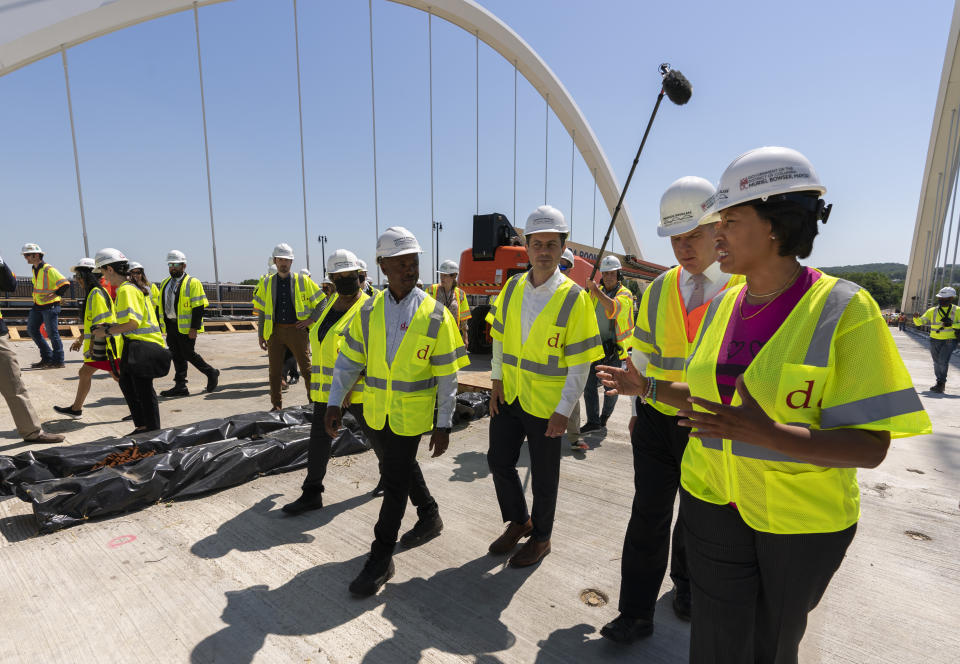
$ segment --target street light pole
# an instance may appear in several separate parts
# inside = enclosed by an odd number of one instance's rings
[[[432,225],[436,239],[434,243],[435,250],[434,263],[437,269],[439,269],[440,241],[440,233],[443,228],[442,223],[434,221]],[[431,275],[431,279],[435,279],[436,275],[435,273]]]
[[[321,244],[321,258],[323,270],[323,277],[327,276],[326,270],[325,253],[325,244],[328,238],[324,235],[319,235],[318,239]]]

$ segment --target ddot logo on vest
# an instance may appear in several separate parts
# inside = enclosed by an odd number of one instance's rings
[[[792,410],[806,409],[810,408],[810,402],[814,392],[815,380],[806,380],[804,383],[805,387],[788,392],[786,396],[786,405]],[[822,408],[822,398],[816,402],[816,408]]]
[[[431,346],[428,342],[424,347],[420,348],[416,351],[416,357],[422,360],[426,360],[429,356]]]
[[[552,348],[560,349],[564,346],[560,343],[560,333],[556,332],[555,334],[547,339],[547,345]]]

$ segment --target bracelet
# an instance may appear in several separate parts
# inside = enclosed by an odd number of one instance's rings
[[[655,400],[656,388],[656,379],[651,377],[647,377],[648,384],[646,390],[644,394],[639,396],[641,403],[646,404],[650,401]]]

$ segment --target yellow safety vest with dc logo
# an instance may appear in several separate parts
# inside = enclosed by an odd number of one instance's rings
[[[604,356],[596,318],[587,293],[566,276],[532,325],[525,342],[521,342],[522,332],[522,303],[525,286],[530,272],[512,276],[498,295],[486,320],[490,323],[493,339],[503,342],[502,379],[506,403],[511,403],[518,398],[524,411],[537,417],[549,420],[558,405],[569,367],[599,360]]]
[[[706,302],[692,312],[687,312],[679,288],[680,267],[676,266],[656,278],[644,292],[639,305],[631,345],[645,354],[650,359],[644,374],[649,377],[664,381],[681,382],[685,381],[685,366],[701,323],[710,303]],[[674,416],[679,410],[668,404],[650,401],[651,406],[665,415]],[[723,288],[727,289],[745,282],[744,276],[732,274]]]
[[[590,300],[598,316],[602,316],[613,322],[615,339],[618,346],[618,359],[625,360],[628,354],[627,342],[631,337],[634,325],[633,308],[633,293],[622,284],[618,284],[618,289],[612,297],[614,301],[614,311],[612,315],[607,315],[606,310],[598,298],[590,294]]]
[[[452,374],[469,363],[459,330],[452,316],[444,305],[427,294],[415,313],[398,348],[392,366],[386,362],[386,335],[384,306],[385,290],[365,302],[345,333],[340,352],[356,363],[366,365],[364,400],[364,416],[371,429],[383,430],[389,415],[389,427],[396,435],[417,436],[433,428],[433,417],[437,394],[438,377]]]
[[[957,338],[956,332],[960,325],[960,321],[958,321],[958,313],[960,313],[960,308],[956,305],[950,305],[946,316],[952,320],[952,325],[943,325],[943,318],[944,308],[938,306],[932,307],[919,317],[914,317],[914,325],[918,327],[922,326],[926,321],[930,326],[930,338],[938,340],[951,339]]]
[[[876,302],[855,283],[821,274],[743,373],[746,388],[767,414],[777,422],[815,429],[855,428],[889,432],[893,438],[931,433],[931,425]],[[744,521],[755,530],[778,534],[823,533],[841,531],[859,520],[860,502],[856,469],[824,467],[794,459],[774,450],[741,441],[700,437],[692,431],[681,465],[681,485],[696,498],[715,504],[734,503]],[[712,300],[685,374],[692,395],[720,403],[716,373],[718,355],[742,286]],[[737,406],[743,402],[737,392],[730,405]]]
[[[138,328],[130,332],[124,333],[123,337],[128,340],[137,340],[154,343],[162,346],[164,343],[154,309],[149,305],[146,297],[138,287],[130,282],[124,282],[117,288],[116,305],[116,322],[121,324],[134,320],[138,322]]]
[[[310,338],[312,361],[310,383],[310,400],[327,404],[332,383],[335,363],[344,340],[343,333],[364,302],[370,298],[361,291],[356,301],[333,325],[327,332],[322,341],[317,339],[317,331],[338,298],[338,294],[333,294],[321,303],[322,309],[317,320],[310,328]],[[350,396],[351,403],[356,404],[363,403],[364,379],[361,377],[351,391]]]
[[[464,292],[458,287],[454,287],[453,298],[457,305],[456,323],[460,325],[472,317],[469,305]],[[426,293],[437,300],[440,287],[440,284],[430,284],[424,289]]]
[[[302,274],[290,274],[293,293],[293,301],[296,319],[300,321],[307,319],[315,307],[325,296],[312,279],[308,279]],[[255,291],[252,299],[254,311],[264,313],[263,339],[268,341],[272,334],[274,307],[277,291],[277,274],[265,276]]]
[[[32,270],[32,283],[33,287],[32,296],[35,305],[48,305],[60,303],[62,298],[56,294],[57,289],[70,283],[55,267],[45,263],[38,270]]]
[[[181,281],[176,303],[177,321],[177,330],[184,335],[188,334],[191,328],[193,308],[202,306],[207,307],[209,303],[201,282],[189,275],[184,274]],[[159,311],[158,315],[161,331],[166,335],[166,325],[165,321],[166,313],[164,307],[164,290],[172,278],[168,277],[162,281],[155,301],[153,291],[148,298]],[[201,318],[201,323],[197,333],[203,333],[205,329]]]
[[[93,357],[90,347],[92,339],[92,326],[109,323],[116,323],[116,319],[112,301],[106,291],[100,287],[95,287],[90,290],[87,295],[84,308],[84,316],[82,354],[86,361],[92,361]],[[122,337],[118,335],[113,338],[116,345],[115,359],[120,357],[122,353]]]

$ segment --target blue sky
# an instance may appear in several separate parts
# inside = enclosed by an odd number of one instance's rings
[[[627,197],[646,259],[672,265],[669,243],[655,235],[659,197],[670,182],[685,174],[715,179],[735,156],[761,144],[799,148],[814,164],[835,206],[808,262],[813,266],[907,260],[953,3],[947,1],[878,6],[867,2],[673,2],[668,5],[622,0],[489,0],[481,3],[519,33],[553,69],[585,114],[622,184],[659,89],[658,63],[668,60],[693,82],[693,99],[684,107],[663,104]],[[90,250],[113,245],[144,264],[153,279],[163,276],[165,251],[176,247],[188,253],[191,274],[212,280],[213,272],[192,13],[185,12],[115,32],[68,51]],[[220,280],[233,281],[262,274],[274,243],[288,241],[305,267],[292,3],[280,0],[236,0],[199,10]],[[375,246],[367,2],[299,1],[310,265],[320,273],[319,233],[328,236],[327,251],[347,247],[372,263]],[[26,241],[40,241],[50,262],[65,270],[83,251],[62,69],[57,55],[0,78],[0,254],[25,273],[18,249]],[[427,14],[382,0],[374,0],[379,227],[400,224],[413,230],[426,248],[430,240]],[[433,19],[435,218],[443,223],[441,258],[458,256],[469,244],[476,199],[474,37],[441,20]],[[513,214],[513,67],[480,42],[480,211]],[[517,223],[544,200],[544,114],[543,98],[521,77],[519,85]],[[570,215],[571,138],[551,113],[547,170],[549,201]],[[573,162],[573,239],[588,244],[593,240],[593,181],[578,154]],[[597,244],[610,217],[597,196]],[[428,281],[429,257],[424,256],[421,275]]]

